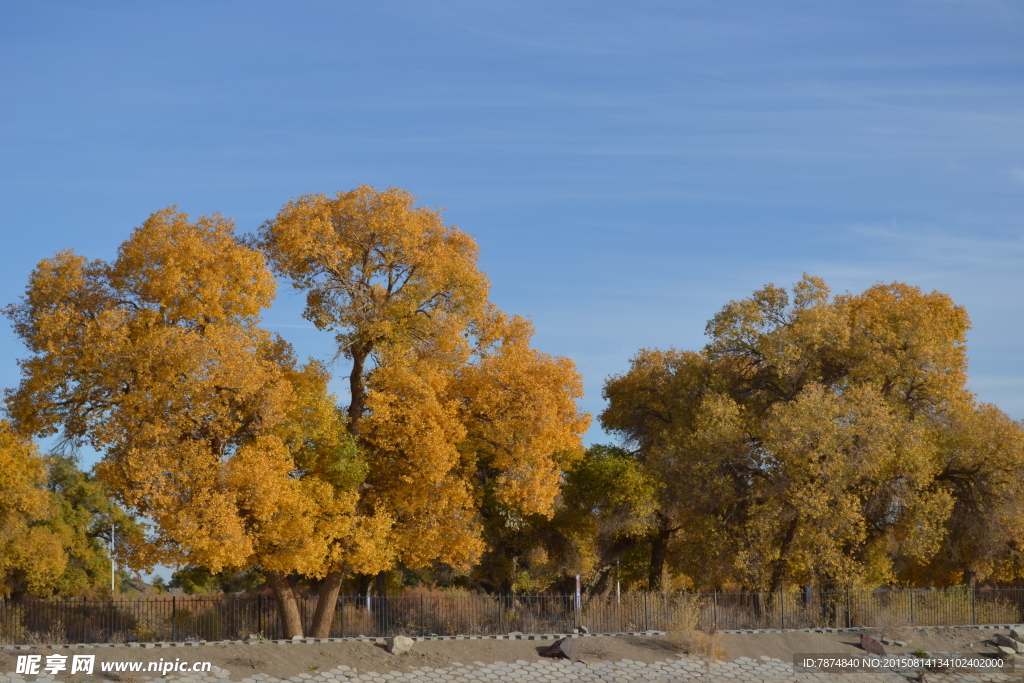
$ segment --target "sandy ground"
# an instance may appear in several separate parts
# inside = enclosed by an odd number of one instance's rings
[[[551,646],[555,641],[477,640],[417,642],[411,652],[396,656],[387,652],[384,645],[364,642],[275,644],[263,643],[254,645],[213,643],[198,647],[132,648],[114,648],[99,646],[89,649],[36,647],[26,651],[0,651],[0,672],[14,671],[16,655],[37,654],[45,656],[51,654],[97,654],[96,674],[102,661],[174,661],[177,657],[184,661],[209,661],[214,666],[230,671],[233,681],[259,672],[283,679],[301,674],[328,670],[340,664],[362,671],[406,671],[412,668],[428,667],[437,668],[476,663],[511,662],[518,660],[536,661],[543,650]],[[577,641],[579,658],[585,661],[628,659],[652,663],[673,655],[675,650],[664,637],[656,636],[583,637]],[[58,675],[57,680],[78,680],[80,676],[70,677]]]
[[[793,653],[855,653],[864,654],[859,645],[861,633],[814,633],[792,631],[775,633],[720,634],[721,642],[733,660],[743,656],[757,658],[764,655],[792,662]],[[989,630],[951,628],[939,629],[907,629],[892,634],[896,639],[907,643],[905,647],[883,645],[887,652],[892,654],[911,653],[918,649],[928,652],[967,653],[992,654],[996,651],[991,639],[997,631]],[[882,637],[880,633],[873,633],[874,638]]]
[[[102,680],[99,663],[106,661],[210,661],[213,666],[229,671],[232,681],[260,673],[282,679],[325,671],[342,664],[361,672],[408,671],[413,668],[442,668],[518,661],[538,661],[540,652],[553,644],[552,640],[481,640],[417,642],[411,652],[398,656],[388,653],[383,645],[367,642],[225,644],[216,643],[193,647],[130,648],[126,647],[59,648],[35,647],[30,650],[0,651],[0,672],[14,672],[17,654],[96,654],[97,662],[94,680]],[[794,653],[863,653],[859,646],[860,633],[815,633],[792,631],[772,633],[718,634],[719,642],[727,653],[726,660],[733,661],[741,657],[756,659],[765,656],[792,662]],[[677,655],[677,650],[670,638],[663,636],[598,636],[577,639],[578,657],[585,662],[630,660],[650,664]],[[932,653],[944,652],[993,654],[996,650],[990,640],[996,631],[972,629],[905,629],[899,633],[885,634],[908,642],[906,647],[885,646],[889,653],[910,653],[920,648]],[[160,674],[145,672],[138,674],[105,675],[109,680],[131,683],[147,675],[156,679]],[[88,677],[57,675],[56,680],[80,683]]]

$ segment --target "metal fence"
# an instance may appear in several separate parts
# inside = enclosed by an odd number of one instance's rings
[[[367,636],[492,635],[511,633],[565,633],[582,626],[595,633],[664,630],[715,629],[792,629],[822,627],[876,626],[881,627],[1024,623],[1024,589],[954,589],[936,590],[819,591],[628,594],[620,596],[511,596],[426,594],[385,597],[341,596],[339,600],[329,637]],[[203,640],[237,640],[253,634],[270,640],[284,637],[275,602],[269,596],[165,596],[136,600],[99,601],[83,600],[0,602],[0,644],[145,642]],[[316,605],[316,597],[297,600],[304,629],[308,632]]]

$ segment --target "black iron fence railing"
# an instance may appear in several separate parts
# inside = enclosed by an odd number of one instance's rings
[[[340,596],[329,637],[369,636],[492,635],[511,633],[565,633],[581,626],[594,633],[703,629],[789,629],[864,626],[886,627],[1024,623],[1024,589],[985,589],[955,588],[939,590],[818,591],[681,593],[631,593],[620,596],[490,596],[412,595],[385,597]],[[126,600],[0,601],[0,644],[86,643],[237,640],[252,635],[271,640],[285,637],[274,600],[267,596],[181,596]],[[308,634],[317,599],[313,597],[297,601],[303,625]]]

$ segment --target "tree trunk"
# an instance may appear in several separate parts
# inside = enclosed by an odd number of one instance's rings
[[[373,577],[371,574],[358,574],[358,593],[361,603],[365,603],[365,599],[370,593]]]
[[[298,636],[303,636],[301,619],[293,590],[285,575],[279,572],[267,571],[265,575],[268,584],[276,599],[285,638],[289,639]]]
[[[316,638],[328,638],[335,614],[337,601],[344,575],[340,570],[328,573],[321,583],[318,594],[318,601],[310,631],[310,636]]]
[[[660,592],[662,588],[662,582],[667,553],[667,547],[673,530],[667,527],[667,521],[659,513],[659,527],[657,533],[652,537],[651,554],[648,581],[648,590],[652,592]]]
[[[977,582],[977,577],[976,572],[972,569],[968,568],[963,571],[963,583],[968,586],[974,588]]]
[[[770,591],[774,592],[782,590],[784,586],[785,576],[788,563],[788,556],[796,535],[799,524],[799,519],[794,517],[787,529],[781,543],[779,558],[774,563],[771,579]]]
[[[352,356],[353,364],[349,380],[351,401],[347,412],[349,417],[348,430],[351,435],[358,436],[359,422],[364,412],[366,396],[363,374],[365,362],[370,350],[366,344],[352,350]]]

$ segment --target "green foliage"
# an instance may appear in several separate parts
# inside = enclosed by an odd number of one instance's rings
[[[0,470],[5,471],[6,481],[0,488],[0,586],[4,593],[15,597],[24,595],[73,597],[108,594],[111,565],[108,542],[112,531],[117,535],[117,557],[122,564],[142,538],[141,527],[112,500],[107,488],[92,475],[80,470],[74,458],[60,455],[42,456],[31,442],[12,435],[6,422],[0,425]]]
[[[52,492],[56,512],[50,523],[51,528],[65,539],[67,562],[64,570],[53,586],[54,593],[65,597],[76,596],[108,588],[110,572],[109,540],[112,530],[115,535],[115,554],[121,565],[129,558],[132,547],[142,540],[142,530],[139,524],[114,502],[105,484],[78,468],[76,459],[66,456],[55,455],[48,458],[48,489]]]
[[[610,524],[609,532],[615,536],[641,534],[646,533],[656,506],[657,496],[661,485],[643,466],[636,456],[622,448],[604,445],[596,445],[589,448],[579,464],[567,473],[563,495],[564,499],[564,510],[576,512]]]
[[[175,571],[169,584],[168,588],[181,588],[185,594],[202,595],[221,592],[227,593],[256,591],[264,585],[264,577],[259,571],[254,569],[234,572],[226,571],[214,573],[205,567],[191,566]]]

